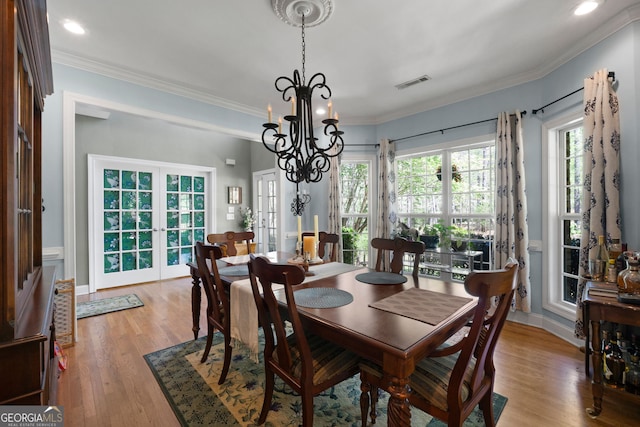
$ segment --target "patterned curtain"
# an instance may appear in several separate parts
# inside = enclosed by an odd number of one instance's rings
[[[612,81],[609,79],[607,69],[596,71],[593,77],[584,80],[584,120],[583,193],[581,209],[582,219],[582,228],[579,264],[579,274],[582,278],[588,271],[588,259],[595,256],[598,235],[604,235],[608,244],[613,239],[621,239],[621,224],[619,200],[619,188],[620,184],[619,163],[620,133],[618,99],[612,87]],[[582,300],[584,281],[580,280],[578,284],[576,311],[575,335],[580,338],[584,337],[585,329],[582,314],[583,307]]]
[[[330,157],[329,184],[328,220],[328,225],[327,232],[337,234],[340,238],[337,257],[337,262],[342,262],[343,256],[341,248],[343,247],[342,243],[341,220],[341,203],[340,180],[340,175],[339,171],[340,163],[339,156]],[[330,155],[335,155],[337,149],[336,145],[330,149]]]
[[[529,266],[527,209],[522,128],[522,119],[520,111],[516,111],[514,115],[504,112],[499,114],[497,126],[497,159],[496,186],[497,190],[496,211],[496,230],[494,242],[495,253],[494,265],[497,269],[505,267],[510,257],[515,258],[519,264],[517,291],[511,308],[531,312]]]
[[[379,145],[378,154],[378,181],[377,179],[378,190],[377,213],[378,213],[377,224],[375,237],[390,238],[394,235],[397,222],[396,207],[395,180],[395,168],[394,164],[395,156],[395,149],[392,143],[387,139],[383,139]],[[386,270],[390,261],[387,259],[383,261],[383,266]]]

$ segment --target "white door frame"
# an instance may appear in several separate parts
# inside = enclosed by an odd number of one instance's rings
[[[89,278],[89,291],[94,292],[98,290],[97,283],[100,282],[98,267],[101,263],[97,246],[102,245],[102,240],[95,238],[100,231],[95,229],[96,221],[102,221],[95,218],[96,195],[94,192],[97,164],[107,162],[122,165],[130,165],[135,168],[146,168],[150,170],[156,169],[156,184],[154,184],[154,200],[157,205],[155,211],[153,248],[157,251],[160,258],[156,258],[157,279],[184,276],[189,275],[189,268],[184,264],[168,267],[166,263],[166,252],[164,248],[166,240],[166,217],[158,216],[165,213],[166,202],[165,195],[166,173],[196,173],[204,175],[205,181],[205,230],[214,229],[215,198],[212,190],[216,188],[216,169],[209,167],[162,162],[101,155],[88,154],[88,216]],[[142,281],[157,280],[147,276],[151,271],[144,271],[140,270],[129,275]]]
[[[260,134],[241,131],[204,122],[119,103],[72,92],[64,91],[63,96],[62,132],[63,152],[63,207],[64,249],[63,253],[64,263],[64,278],[76,278],[76,236],[75,229],[76,219],[75,214],[76,210],[75,197],[76,188],[75,184],[76,166],[75,152],[76,148],[75,122],[76,111],[81,107],[95,107],[101,110],[119,111],[142,117],[159,119],[171,123],[193,127],[199,129],[218,132],[254,141],[261,141]],[[76,288],[76,295],[88,293],[88,286]]]

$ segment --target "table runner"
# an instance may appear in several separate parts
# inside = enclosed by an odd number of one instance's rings
[[[249,278],[231,282],[230,293],[230,325],[232,341],[233,346],[245,346],[249,351],[253,360],[258,361],[258,317],[254,299]],[[322,278],[336,275],[361,268],[353,265],[338,263],[327,263],[323,264],[310,266],[309,270],[315,274],[314,276],[307,276],[304,282],[304,284]],[[282,289],[283,285],[274,285],[273,290]],[[260,283],[258,282],[261,292],[262,290]]]
[[[434,325],[436,325],[442,321],[473,299],[451,295],[418,288],[411,288],[371,304],[368,306]]]

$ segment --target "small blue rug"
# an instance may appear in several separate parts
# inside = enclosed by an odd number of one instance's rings
[[[143,306],[144,304],[136,294],[128,294],[125,295],[77,303],[76,309],[77,319],[80,319],[128,309]]]

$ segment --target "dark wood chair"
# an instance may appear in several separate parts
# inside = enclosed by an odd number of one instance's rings
[[[207,325],[207,340],[205,349],[200,363],[205,363],[212,345],[213,335],[216,329],[220,331],[224,338],[224,361],[218,384],[223,384],[226,378],[229,369],[232,351],[231,343],[230,322],[229,314],[230,310],[229,300],[222,285],[217,265],[216,260],[222,258],[222,252],[220,247],[213,245],[206,245],[201,242],[196,242],[196,259],[199,272],[207,299],[207,309],[206,313]]]
[[[339,248],[339,235],[320,231],[318,234],[318,238],[319,242],[318,247],[318,257],[324,260],[331,262],[336,262]],[[314,236],[314,232],[303,232],[302,235],[303,237],[308,236]]]
[[[409,401],[411,405],[424,411],[452,426],[462,426],[464,421],[479,403],[486,426],[495,426],[492,399],[495,370],[493,355],[495,347],[509,310],[517,282],[518,263],[509,263],[504,270],[471,272],[463,283],[468,293],[478,297],[478,303],[468,333],[463,339],[448,347],[442,346],[418,363],[409,381],[411,390]],[[366,425],[370,395],[372,406],[371,416],[374,423],[378,388],[388,389],[389,380],[383,377],[381,368],[369,362],[360,363],[362,385],[361,406],[363,425]],[[491,307],[494,298],[498,299],[497,307]]]
[[[266,257],[251,255],[249,266],[250,280],[254,297],[258,311],[259,321],[265,336],[264,358],[265,370],[265,396],[258,423],[263,425],[270,409],[276,374],[296,392],[301,395],[303,424],[305,427],[313,425],[313,397],[325,390],[357,374],[359,370],[358,365],[359,358],[355,354],[304,330],[297,308],[293,294],[295,286],[303,282],[305,278],[305,272],[299,265],[283,264],[272,264]],[[274,294],[272,284],[283,284],[287,303],[286,316],[292,325],[293,332],[288,335],[278,301]],[[262,292],[259,286],[258,280],[262,286]]]
[[[249,254],[253,252],[252,247],[252,242],[255,237],[255,233],[247,231],[243,232],[228,231],[223,233],[215,233],[207,235],[207,241],[212,244],[226,245],[226,252],[225,256],[235,256],[239,253],[236,247],[236,243],[241,242],[246,245],[246,254]]]
[[[405,252],[414,254],[414,265],[412,275],[417,276],[419,272],[419,268],[420,256],[425,252],[425,246],[423,242],[419,241],[410,241],[401,237],[397,237],[393,239],[377,238],[372,239],[371,244],[377,251],[377,259],[375,269],[377,271],[383,271],[383,261],[384,257],[391,253],[391,258],[389,270],[394,273],[401,273],[403,269],[403,260]]]

